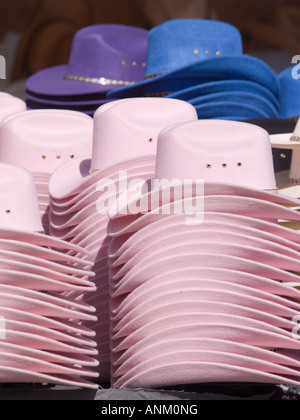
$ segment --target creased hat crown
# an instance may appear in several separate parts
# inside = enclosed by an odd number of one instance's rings
[[[0,160],[4,163],[21,166],[33,172],[52,174],[57,167],[75,158],[91,155],[92,148],[93,128],[93,119],[82,113],[71,111],[42,110],[38,111],[27,111],[8,118],[4,121],[0,129]]]
[[[191,121],[198,119],[195,108],[187,102],[174,99],[160,98],[132,98],[134,99],[121,100],[114,103],[105,105],[98,110],[94,117],[94,140],[92,162],[92,170],[103,170],[121,162],[145,156],[155,156],[157,147],[157,138],[159,133],[164,129],[176,123]]]
[[[227,23],[217,21],[201,19],[176,19],[164,23],[150,31],[146,69],[146,77],[176,70],[182,67],[195,64],[195,63],[208,58],[230,55],[239,55],[243,54],[242,38],[238,29]]]
[[[74,38],[69,61],[67,73],[72,76],[113,79],[134,82],[142,79],[145,72],[145,65],[148,43],[148,31],[142,28],[138,28],[124,25],[105,24],[86,27],[77,32]]]
[[[202,120],[174,126],[165,130],[159,135],[157,156],[156,179],[203,180],[207,182],[225,182],[231,184],[236,184],[264,190],[277,190],[275,178],[271,145],[269,134],[263,129],[251,124],[232,121]]]

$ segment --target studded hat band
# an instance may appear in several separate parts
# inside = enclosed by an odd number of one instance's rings
[[[79,76],[70,74],[66,74],[64,78],[67,80],[83,82],[87,83],[98,84],[104,86],[110,85],[121,86],[127,86],[135,84],[135,82],[129,81],[118,80],[105,78],[106,77],[95,78]]]

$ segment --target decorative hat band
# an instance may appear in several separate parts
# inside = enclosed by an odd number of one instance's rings
[[[288,181],[289,184],[298,185],[300,184],[300,179],[296,179],[290,178]]]
[[[154,74],[146,75],[144,78],[144,80],[147,80],[152,79],[159,76],[163,75],[163,73],[156,73]]]
[[[290,140],[292,142],[300,142],[300,137],[298,136],[293,135]]]
[[[82,82],[88,83],[97,84],[104,86],[108,85],[125,86],[129,86],[134,84],[135,82],[130,81],[116,80],[112,79],[108,79],[104,77],[96,78],[86,77],[69,74],[68,74],[63,77],[67,80],[77,81]]]

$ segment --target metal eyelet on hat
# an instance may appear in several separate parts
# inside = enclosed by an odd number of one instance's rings
[[[150,143],[153,143],[154,139],[153,141],[153,138],[151,138],[147,141]]]
[[[56,157],[58,160],[61,159],[61,155],[57,155]]]
[[[242,167],[243,166],[242,162],[238,162],[237,165],[238,167]]]
[[[73,155],[72,153],[70,156],[71,159],[74,159],[75,157],[74,153]]]
[[[207,164],[206,167],[207,169],[211,169],[212,168],[212,164]]]
[[[4,212],[8,215],[12,214],[11,213],[11,210],[9,209],[8,209]]]
[[[197,55],[199,54],[199,50],[198,49],[194,49],[193,52],[196,56]]]
[[[42,155],[42,159],[44,160],[48,157],[46,155]]]
[[[286,157],[286,154],[282,153],[280,156],[280,158],[285,159],[286,159],[287,155]]]

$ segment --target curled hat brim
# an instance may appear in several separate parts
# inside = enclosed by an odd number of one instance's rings
[[[107,95],[108,99],[145,96],[149,94],[164,92],[169,93],[203,83],[224,80],[245,80],[254,82],[264,87],[277,97],[279,97],[280,88],[276,74],[268,65],[261,60],[248,55],[240,56],[228,56],[212,58],[169,72],[163,74],[155,77],[146,79],[132,85],[112,90]]]

